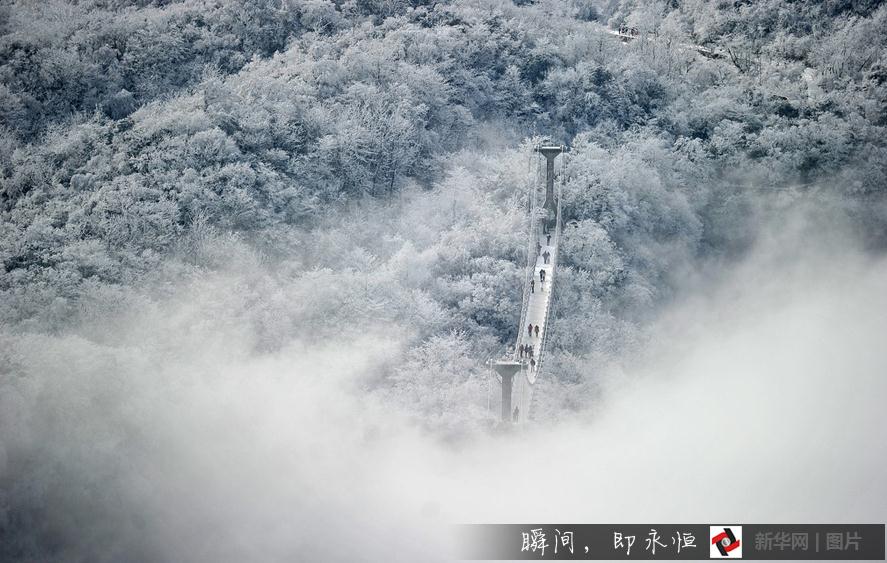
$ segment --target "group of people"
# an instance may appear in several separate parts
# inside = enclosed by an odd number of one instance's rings
[[[537,255],[540,255],[543,259],[543,264],[548,265],[551,257],[550,252],[547,247],[543,253],[541,243],[537,241]],[[539,272],[540,288],[543,292],[546,275],[544,268],[540,268]],[[535,279],[531,279],[530,287],[531,293],[535,293]],[[550,246],[551,240],[551,235],[547,233],[546,238],[547,246]]]
[[[536,362],[534,356],[534,346],[530,344],[521,344],[518,348],[518,357],[521,359],[528,358],[531,370],[535,370]],[[533,325],[531,322],[528,326],[528,337],[531,338],[535,337],[539,338],[540,329],[538,325]]]
[[[539,271],[540,287],[543,292],[544,290],[544,285],[546,277],[546,273],[543,267]],[[531,293],[535,293],[535,279],[531,279],[530,285]]]
[[[518,353],[519,358],[533,358],[534,354],[534,347],[528,344],[524,345],[523,344],[519,346]]]
[[[547,247],[544,252],[542,252],[542,248],[540,243],[537,242],[537,255],[541,255],[543,259],[544,264],[548,264],[551,254]]]

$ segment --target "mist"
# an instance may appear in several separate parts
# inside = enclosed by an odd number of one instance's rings
[[[887,420],[883,407],[887,353],[881,341],[887,329],[887,259],[863,251],[848,234],[798,219],[764,232],[746,258],[712,276],[687,277],[685,289],[650,325],[641,351],[612,363],[608,371],[593,374],[602,384],[601,397],[578,414],[504,434],[474,433],[448,440],[416,423],[415,413],[393,408],[369,389],[381,370],[401,353],[406,330],[310,342],[294,331],[283,346],[269,351],[255,345],[262,338],[236,305],[245,286],[273,273],[257,273],[257,263],[181,284],[165,297],[126,307],[101,323],[114,329],[87,339],[75,332],[53,335],[3,333],[5,392],[0,398],[0,470],[6,485],[0,516],[21,550],[59,545],[58,560],[445,560],[450,551],[448,524],[478,522],[619,522],[686,521],[833,522],[882,521],[887,515],[887,487],[883,479],[887,447],[878,437]]]

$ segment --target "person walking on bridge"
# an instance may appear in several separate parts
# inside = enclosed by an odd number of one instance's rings
[[[528,334],[532,339],[532,334],[533,326],[531,322],[528,326]]]
[[[539,327],[537,324],[534,328],[534,330],[536,338],[540,337],[539,336]]]
[[[537,240],[537,255],[539,255],[540,254],[542,249],[541,245]]]
[[[518,349],[519,358],[523,358],[525,350],[525,346],[522,344],[521,344]]]
[[[515,408],[513,412],[513,422],[518,422],[519,418],[519,407],[517,406],[515,406]]]
[[[543,254],[544,263],[547,264],[549,263],[550,254],[548,250],[546,250]]]
[[[550,246],[551,242],[551,234],[549,233],[546,238],[547,242],[547,245]]]
[[[533,279],[531,279],[531,293],[534,293],[535,280]]]
[[[544,268],[540,268],[539,273],[540,283],[544,283],[545,279],[545,272]]]

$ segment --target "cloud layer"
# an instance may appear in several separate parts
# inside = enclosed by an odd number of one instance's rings
[[[887,518],[887,489],[882,478],[887,449],[878,434],[887,421],[884,409],[887,318],[887,261],[860,252],[841,238],[805,238],[810,230],[787,227],[763,240],[746,261],[720,272],[717,281],[693,285],[654,325],[644,354],[623,359],[620,372],[588,374],[602,383],[605,398],[576,417],[522,431],[445,442],[418,429],[411,419],[369,391],[378,372],[401,354],[397,331],[316,345],[294,336],[288,344],[270,352],[255,348],[255,326],[240,321],[229,303],[250,274],[221,274],[183,286],[164,301],[127,310],[100,336],[57,335],[4,334],[6,392],[0,399],[0,468],[5,490],[1,513],[11,555],[51,553],[59,559],[196,560],[433,560],[447,557],[446,524],[456,522],[664,522],[720,520],[746,522],[878,522]]]

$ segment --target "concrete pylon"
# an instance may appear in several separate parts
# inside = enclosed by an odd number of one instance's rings
[[[555,145],[545,139],[535,150],[545,156],[546,160],[546,193],[543,208],[546,213],[546,219],[550,228],[556,215],[557,205],[554,194],[554,180],[555,172],[554,163],[555,159],[559,154],[563,153],[566,147],[562,145]]]
[[[503,423],[512,421],[512,395],[514,376],[521,370],[521,363],[514,361],[504,361],[498,361],[493,363],[493,367],[501,377],[502,381],[502,412],[501,414]]]

